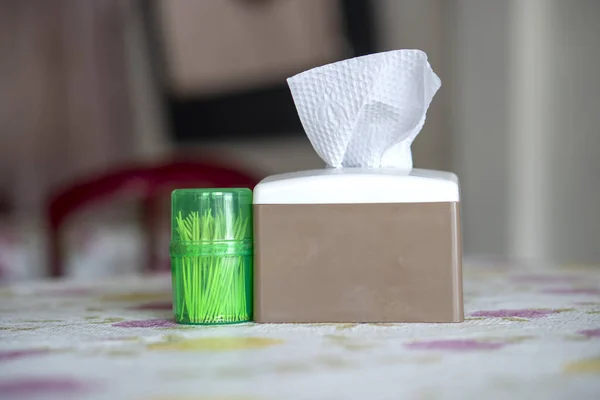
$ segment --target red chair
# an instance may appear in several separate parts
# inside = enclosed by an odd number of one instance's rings
[[[155,251],[157,240],[154,227],[158,216],[158,202],[165,193],[176,188],[227,187],[244,187],[253,188],[257,182],[255,178],[230,168],[202,162],[178,161],[156,165],[131,167],[108,173],[82,182],[78,182],[54,195],[49,200],[47,211],[49,234],[49,255],[50,259],[49,274],[53,277],[58,277],[64,274],[63,256],[60,243],[60,230],[69,217],[82,209],[120,194],[133,192],[140,197],[145,236],[147,260],[145,266],[146,270],[157,270],[157,257]]]

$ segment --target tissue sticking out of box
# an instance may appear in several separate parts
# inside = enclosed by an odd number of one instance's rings
[[[424,125],[427,110],[435,94],[441,86],[441,81],[433,71],[424,52],[417,50],[397,50],[353,58],[311,69],[287,79],[303,127],[316,152],[329,167],[398,168],[410,171],[412,167],[411,144]]]

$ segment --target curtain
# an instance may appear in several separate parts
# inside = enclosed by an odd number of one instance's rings
[[[51,190],[76,178],[128,160],[132,153],[134,144],[132,129],[130,94],[125,53],[125,23],[131,4],[130,0],[9,0],[0,3],[0,189],[19,214],[33,215],[42,211],[45,198]]]

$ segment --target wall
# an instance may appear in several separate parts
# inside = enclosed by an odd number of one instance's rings
[[[600,37],[600,2],[592,0],[578,0],[566,2],[554,0],[547,7],[547,36],[545,52],[534,67],[545,72],[545,109],[536,116],[544,130],[542,140],[547,141],[546,157],[540,160],[540,170],[544,180],[540,200],[548,203],[542,216],[544,224],[540,226],[538,234],[543,237],[542,257],[559,262],[595,263],[600,262],[600,158],[597,154],[600,150],[600,82],[598,75],[600,68],[600,47],[597,42]]]
[[[465,253],[488,253],[523,259],[533,259],[562,263],[566,262],[597,263],[600,259],[599,235],[600,217],[597,207],[600,202],[600,159],[596,153],[600,146],[598,105],[600,101],[600,84],[595,75],[600,68],[600,49],[596,43],[600,33],[600,3],[589,0],[562,1],[558,0],[498,1],[458,0],[456,4],[457,28],[455,75],[458,89],[456,95],[456,156],[454,165],[462,181],[465,243]]]
[[[508,168],[509,140],[507,133],[509,129],[509,90],[510,46],[508,32],[510,25],[510,2],[502,1],[456,0],[455,41],[448,44],[455,54],[452,77],[455,83],[454,103],[455,153],[453,167],[461,179],[464,249],[466,254],[482,254],[507,255],[509,234],[507,221],[509,213],[510,180]]]

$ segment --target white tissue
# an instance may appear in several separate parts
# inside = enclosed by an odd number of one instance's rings
[[[435,94],[441,85],[440,79],[433,71],[424,52],[417,50],[397,50],[354,58],[326,65],[305,71],[287,79],[302,125],[315,150],[329,167],[365,167],[369,168],[390,167],[412,170],[411,144],[424,125],[427,110]]]

